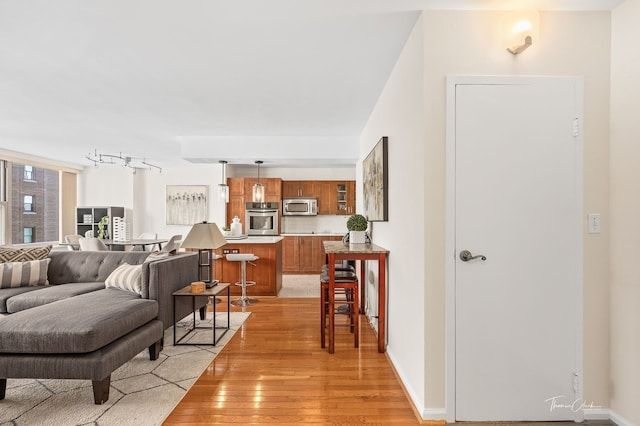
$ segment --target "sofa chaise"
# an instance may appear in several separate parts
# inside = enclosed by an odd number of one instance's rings
[[[0,400],[5,398],[7,378],[88,379],[93,383],[94,403],[100,404],[108,400],[111,372],[148,347],[150,360],[157,359],[162,348],[164,330],[173,325],[172,293],[197,279],[198,263],[196,254],[181,253],[173,256],[151,260],[148,252],[92,252],[52,251],[45,258],[23,261],[21,274],[10,271],[14,286],[6,288],[7,269],[20,267],[17,262],[0,263],[0,277],[4,284],[0,291],[0,312],[6,315],[0,319]],[[46,284],[15,286],[15,276],[20,275],[24,279],[37,274],[43,279],[42,265],[46,265]],[[176,317],[181,318],[192,312],[191,302],[186,300],[176,306]],[[202,313],[208,299],[203,296],[196,301]]]

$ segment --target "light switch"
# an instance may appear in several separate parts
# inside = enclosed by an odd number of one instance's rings
[[[599,213],[589,213],[588,216],[588,229],[590,234],[599,234],[601,231],[601,224],[600,226],[601,217]]]

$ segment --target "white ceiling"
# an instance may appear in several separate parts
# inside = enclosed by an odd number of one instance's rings
[[[241,150],[243,139],[273,141],[281,137],[304,145],[320,138],[357,144],[357,139],[422,8],[475,9],[534,8],[541,9],[598,10],[614,8],[621,0],[203,0],[0,0],[0,148],[79,165],[91,165],[85,156],[96,149],[103,153],[140,157],[160,166],[190,164],[181,158],[182,142],[195,140],[208,146],[200,157],[191,152],[192,161],[212,162],[220,158],[241,163],[251,157],[224,158],[225,144],[236,144],[234,152]],[[280,152],[271,162],[287,161],[287,152]]]

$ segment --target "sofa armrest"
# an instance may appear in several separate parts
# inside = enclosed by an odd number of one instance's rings
[[[148,297],[158,302],[158,318],[163,324],[164,330],[173,325],[173,300],[172,293],[177,290],[186,286],[193,282],[198,280],[198,260],[197,253],[182,253],[163,259],[149,262],[148,281],[149,288]],[[186,298],[179,298],[179,303],[176,307],[177,312],[176,316],[179,321],[191,311],[191,301]],[[196,306],[200,307],[206,304],[209,299],[205,296],[196,298]]]

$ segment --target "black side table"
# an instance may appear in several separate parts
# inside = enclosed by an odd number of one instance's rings
[[[212,330],[213,338],[211,343],[214,347],[230,328],[230,293],[229,291],[230,285],[220,283],[215,286],[210,288],[206,288],[204,292],[192,293],[190,285],[183,288],[172,293],[173,299],[173,323],[174,327],[173,340],[174,346],[181,345],[208,345],[208,343],[189,343],[191,342],[179,343],[197,329],[207,329],[210,327],[196,327],[196,297],[205,296],[209,296],[214,297],[226,290],[227,302],[227,323],[226,327],[218,327],[216,324],[216,302],[213,303],[213,311]],[[178,297],[192,297],[193,327],[177,340],[176,325],[179,319],[176,319],[176,301]],[[220,336],[216,336],[216,330],[224,330]]]

